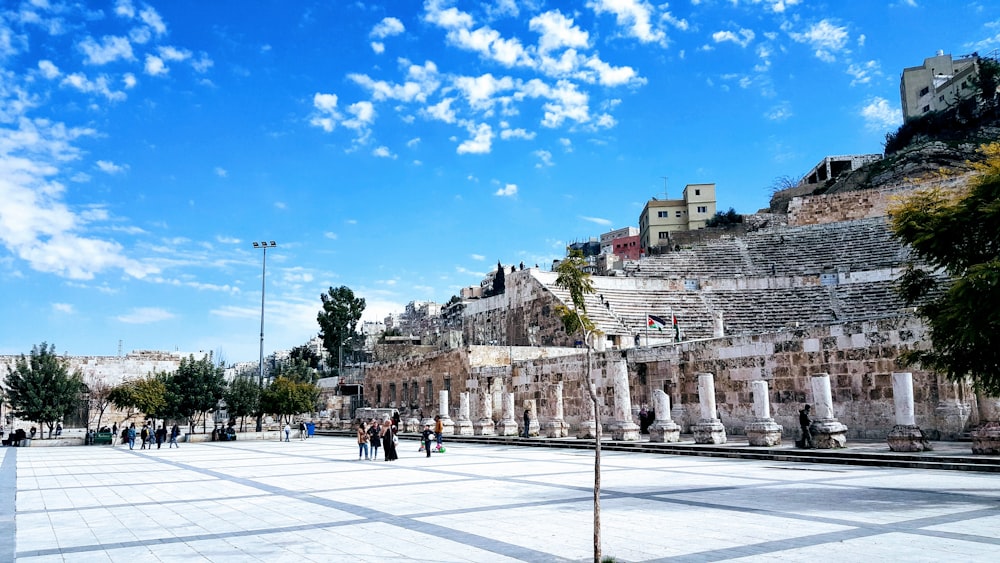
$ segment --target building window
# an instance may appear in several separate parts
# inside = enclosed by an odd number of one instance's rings
[[[400,401],[401,405],[409,401],[408,386],[407,382],[402,382],[402,389]]]
[[[945,96],[944,95],[940,95],[942,96],[939,96],[939,101],[943,102],[945,100]]]
[[[925,87],[921,89],[919,93],[919,96],[923,96],[929,93],[929,87]]]
[[[396,383],[389,383],[389,395],[388,399],[394,407],[397,399],[396,392]]]
[[[707,206],[698,206],[697,208],[697,212],[700,213],[707,213]]]
[[[426,392],[425,403],[429,405],[434,405],[433,391],[433,387],[432,380],[427,380],[426,385]]]
[[[658,236],[659,239],[662,240],[669,239],[669,232],[660,232]]]
[[[922,113],[923,111],[925,113],[930,111],[930,107],[929,105],[925,105],[922,109]]]
[[[376,385],[376,396],[377,394],[376,403],[377,405],[381,405],[382,401],[382,388],[381,384],[377,384],[379,385]]]
[[[696,189],[695,191],[695,195],[698,196],[702,195],[700,193],[700,189]]]
[[[664,218],[669,217],[669,212],[667,211],[659,211],[658,213],[658,217],[660,218]]]
[[[675,217],[679,218],[682,217],[682,212],[680,211],[676,211],[675,213]]]

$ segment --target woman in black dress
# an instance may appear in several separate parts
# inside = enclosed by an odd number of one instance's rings
[[[384,457],[385,461],[393,461],[398,459],[396,445],[396,435],[395,428],[390,419],[387,418],[383,423],[382,427],[381,440],[384,452]]]

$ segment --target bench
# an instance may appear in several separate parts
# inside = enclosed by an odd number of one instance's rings
[[[96,445],[110,445],[112,442],[112,432],[97,432],[94,437],[93,443]]]

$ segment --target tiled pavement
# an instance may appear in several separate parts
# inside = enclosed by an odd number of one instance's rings
[[[182,448],[144,451],[105,447],[0,448],[0,561],[118,561],[132,563],[151,561],[458,561],[592,561],[592,514],[593,452],[587,450],[526,448],[510,445],[451,444],[447,452],[427,459],[414,442],[402,441],[399,461],[357,461],[357,446],[347,437],[317,437],[304,441],[183,444]],[[608,451],[602,457],[603,553],[620,561],[878,561],[1000,561],[1000,474],[729,459]]]

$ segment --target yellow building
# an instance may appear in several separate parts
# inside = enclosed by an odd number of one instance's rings
[[[715,183],[709,184],[688,184],[683,191],[683,198],[678,200],[661,200],[654,198],[647,202],[642,211],[639,220],[640,242],[643,252],[647,252],[650,248],[669,244],[671,232],[695,230],[703,228],[708,220],[716,214],[716,202]]]

